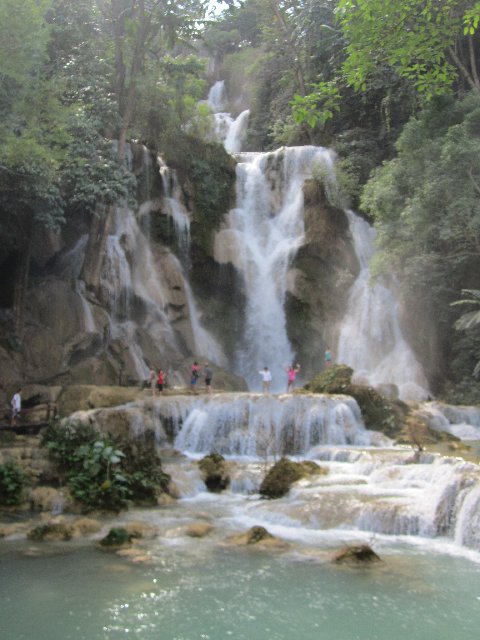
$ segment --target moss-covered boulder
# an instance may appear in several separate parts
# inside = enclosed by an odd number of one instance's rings
[[[130,544],[134,536],[125,528],[121,527],[115,527],[110,529],[110,530],[106,536],[100,540],[99,544],[105,548],[115,548],[126,545]]]
[[[201,460],[199,461],[198,466],[202,473],[202,477],[209,491],[216,493],[218,493],[226,489],[230,483],[230,478],[228,469],[224,457],[217,453],[213,453],[206,456]]]
[[[262,526],[255,525],[246,532],[232,536],[228,539],[228,543],[240,546],[253,547],[257,549],[266,549],[274,551],[284,551],[289,548],[289,544],[284,541],[280,540],[268,532],[268,530]]]
[[[29,539],[37,542],[44,541],[66,541],[71,539],[73,535],[72,527],[68,523],[62,522],[47,522],[49,523],[42,524],[29,531],[27,535]]]
[[[365,564],[373,563],[381,561],[380,557],[374,552],[370,546],[365,544],[366,545],[359,545],[347,546],[338,551],[334,556],[333,561],[336,563]]]
[[[326,470],[312,461],[296,462],[290,460],[286,458],[282,458],[269,470],[260,487],[259,493],[268,498],[278,498],[283,496],[288,493],[292,484],[304,477],[311,475],[326,473]]]
[[[305,389],[314,393],[320,393],[341,394],[346,393],[350,386],[353,373],[353,369],[346,365],[341,365],[339,364],[325,369],[325,370],[315,376],[310,382],[305,385]]]

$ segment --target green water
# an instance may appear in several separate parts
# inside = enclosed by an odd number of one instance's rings
[[[200,539],[191,546],[174,544],[155,550],[148,565],[137,565],[124,558],[89,547],[42,546],[39,558],[25,556],[26,543],[2,543],[0,550],[0,639],[6,640],[116,640],[127,638],[146,640],[248,640],[327,640],[430,640],[474,640],[480,635],[480,566],[463,558],[403,548],[383,550],[384,563],[366,568],[344,567],[304,558],[277,556],[247,549],[211,548],[205,553]]]

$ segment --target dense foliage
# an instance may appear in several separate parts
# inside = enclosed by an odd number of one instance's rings
[[[12,506],[19,505],[22,501],[22,493],[26,483],[26,477],[23,471],[14,461],[0,465],[0,505]]]
[[[126,508],[132,503],[144,503],[155,504],[157,495],[166,489],[169,478],[162,470],[160,460],[154,450],[152,442],[138,440],[134,441],[119,442],[117,438],[101,436],[91,427],[82,425],[52,423],[45,431],[42,437],[42,444],[47,448],[50,460],[54,463],[59,477],[69,488],[73,497],[83,506],[84,511],[99,509],[118,511]]]

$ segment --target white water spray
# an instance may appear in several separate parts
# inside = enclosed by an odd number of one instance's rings
[[[303,182],[311,176],[314,168],[319,166],[330,171],[333,163],[332,153],[326,149],[306,146],[285,148],[269,153],[243,153],[237,155],[237,197],[236,208],[229,212],[223,229],[216,234],[214,246],[215,260],[220,263],[232,263],[243,276],[247,301],[245,312],[245,333],[234,364],[234,369],[247,380],[250,388],[258,388],[260,379],[258,371],[267,365],[271,369],[273,378],[272,387],[275,391],[283,390],[286,385],[285,367],[291,364],[294,356],[287,334],[284,306],[287,287],[288,269],[295,254],[304,241],[303,196]]]
[[[347,311],[340,329],[337,353],[337,361],[351,366],[354,370],[354,380],[375,386],[384,383],[391,383],[398,386],[401,399],[424,400],[428,395],[428,384],[422,369],[413,352],[403,336],[399,323],[397,309],[398,305],[390,290],[378,283],[374,284],[370,283],[369,263],[374,251],[375,230],[364,220],[352,212],[347,211],[355,251],[360,264],[360,272],[350,292]]]

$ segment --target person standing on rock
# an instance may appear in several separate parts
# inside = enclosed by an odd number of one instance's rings
[[[200,368],[197,362],[198,361],[194,361],[191,368],[191,377],[190,381],[191,391],[196,394],[196,386],[200,373]]]
[[[22,388],[18,388],[11,400],[11,420],[10,427],[17,427],[17,421],[20,417],[21,411],[21,394]]]
[[[327,345],[324,355],[325,368],[329,368],[333,363],[333,353]]]
[[[165,375],[164,370],[160,369],[158,374],[157,381],[157,389],[160,393],[164,393],[163,392],[165,381]]]
[[[213,372],[208,363],[205,363],[204,371],[205,379],[205,384],[207,392],[207,393],[211,393],[211,383],[213,375]]]
[[[262,378],[262,390],[264,394],[270,394],[270,390],[272,377],[269,369],[266,365],[259,373]]]
[[[152,397],[156,395],[156,378],[157,378],[155,370],[153,366],[150,367],[148,382],[150,388],[152,393]]]
[[[293,391],[296,375],[300,370],[300,366],[298,363],[295,365],[293,365],[287,368],[287,393],[289,393]]]

